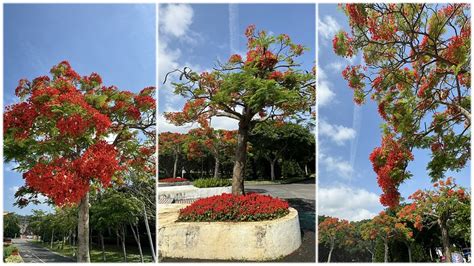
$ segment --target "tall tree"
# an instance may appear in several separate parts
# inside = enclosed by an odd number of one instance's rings
[[[363,104],[367,95],[378,104],[378,111],[384,122],[384,135],[408,150],[415,148],[430,149],[432,157],[427,167],[433,182],[442,178],[447,170],[457,170],[463,168],[470,159],[470,126],[471,122],[470,99],[471,74],[470,59],[470,48],[471,32],[469,4],[346,4],[341,6],[348,17],[351,33],[340,31],[333,40],[334,50],[339,56],[352,57],[361,52],[365,65],[348,66],[342,74],[354,92],[354,101],[358,104]],[[393,175],[378,178],[386,181],[382,186],[385,197],[381,200],[384,205],[393,207],[399,203],[398,185],[411,176],[405,171],[409,160],[405,159],[397,162]]]
[[[418,190],[408,198],[413,202],[405,207],[397,213],[399,217],[413,222],[415,227],[420,230],[424,227],[431,227],[434,225],[438,225],[441,231],[441,238],[445,256],[447,262],[451,262],[451,249],[449,231],[450,226],[447,224],[457,217],[459,212],[461,214],[466,210],[465,205],[470,206],[470,196],[465,189],[456,185],[452,177],[445,180],[441,180],[433,184],[434,190]]]
[[[232,155],[235,151],[235,146],[237,142],[236,135],[236,131],[216,129],[209,127],[204,128],[198,128],[190,130],[187,135],[185,145],[185,151],[189,158],[194,158],[202,156],[204,151],[209,152],[215,160],[214,169],[214,177],[217,178],[220,176],[220,163],[227,157],[233,157]]]
[[[363,238],[369,241],[372,241],[376,239],[382,239],[384,246],[384,262],[388,262],[389,241],[403,234],[404,238],[412,238],[413,234],[409,227],[407,227],[405,223],[401,222],[395,217],[388,214],[383,210],[378,216],[376,216],[362,227],[362,234]]]
[[[9,213],[3,216],[3,233],[4,237],[14,238],[15,237],[19,237],[20,233],[20,220],[17,214],[13,213]]]
[[[171,155],[174,159],[173,168],[173,178],[176,178],[178,166],[179,158],[183,152],[183,146],[185,139],[185,135],[180,133],[164,132],[159,134],[159,145],[160,155],[167,154]]]
[[[337,218],[332,217],[328,217],[323,221],[318,224],[318,233],[319,237],[318,239],[320,243],[328,244],[330,248],[328,256],[327,262],[331,262],[331,258],[333,250],[336,246],[341,246],[352,243],[352,238],[350,234],[352,230],[352,225],[346,220],[340,220]]]
[[[272,181],[275,180],[275,164],[282,158],[297,154],[301,155],[309,153],[313,154],[313,150],[314,135],[307,129],[301,125],[290,123],[284,123],[272,121],[266,121],[268,122],[258,124],[251,132],[250,139],[254,151],[261,157],[268,161],[270,166],[270,176]]]
[[[115,86],[103,87],[101,77],[95,73],[82,77],[72,69],[68,62],[64,61],[51,68],[52,79],[48,76],[39,77],[31,81],[21,79],[15,93],[22,102],[6,107],[4,115],[4,152],[6,161],[15,160],[19,165],[18,170],[24,172],[25,185],[16,194],[20,206],[37,202],[39,193],[44,195],[57,206],[79,204],[78,223],[78,262],[89,262],[89,191],[91,186],[98,189],[108,187],[121,179],[120,170],[128,164],[122,158],[121,149],[131,140],[138,137],[138,131],[148,135],[154,134],[155,118],[155,101],[153,97],[155,89],[151,87],[143,89],[140,93],[136,94],[126,91],[119,91]]]
[[[233,179],[232,192],[235,196],[244,192],[243,183],[249,133],[257,123],[271,119],[282,119],[292,117],[303,112],[311,112],[315,98],[315,74],[301,69],[301,65],[295,62],[296,58],[302,55],[305,49],[302,45],[294,44],[288,35],[284,34],[277,35],[269,34],[265,31],[256,31],[255,26],[251,24],[245,31],[248,50],[245,60],[238,54],[231,55],[227,62],[221,63],[211,72],[196,73],[188,68],[172,71],[180,73],[180,82],[173,84],[176,93],[185,97],[187,101],[182,111],[178,112],[165,113],[165,117],[176,125],[197,121],[205,128],[210,117],[227,117],[238,121],[237,145],[233,170]]]

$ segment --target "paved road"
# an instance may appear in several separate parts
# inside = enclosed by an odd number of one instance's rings
[[[25,263],[41,263],[62,262],[75,262],[75,260],[71,258],[66,257],[53,252],[39,245],[24,239],[13,239],[12,242],[14,244],[19,248],[19,252]]]
[[[245,192],[254,192],[266,194],[276,197],[285,198],[283,199],[297,198],[309,200],[315,200],[315,187],[314,180],[309,183],[306,182],[302,183],[282,184],[276,184],[254,185],[245,185]]]

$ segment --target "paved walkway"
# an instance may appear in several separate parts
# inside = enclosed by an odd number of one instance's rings
[[[71,258],[60,255],[49,250],[39,245],[27,240],[23,239],[13,239],[12,242],[14,245],[18,247],[20,255],[23,259],[25,263],[41,263],[62,262],[75,262],[75,260]]]

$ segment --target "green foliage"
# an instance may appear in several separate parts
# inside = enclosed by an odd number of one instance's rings
[[[193,183],[194,186],[199,188],[218,187],[232,186],[232,181],[228,179],[214,178],[199,178],[201,179],[194,180]]]
[[[4,237],[8,237],[12,238],[14,237],[18,237],[20,233],[20,225],[19,227],[20,222],[18,217],[19,216],[14,213],[10,213],[6,215],[4,215]]]
[[[12,255],[12,253],[17,252],[18,252],[18,248],[14,245],[7,245],[9,246],[4,246],[3,251],[3,257],[6,258]]]

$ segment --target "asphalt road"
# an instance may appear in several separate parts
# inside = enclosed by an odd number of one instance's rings
[[[302,236],[302,244],[299,249],[291,254],[274,262],[315,262],[316,260],[315,252],[316,248],[315,237],[315,225],[316,221],[315,210],[315,186],[314,182],[302,182],[304,183],[282,184],[246,185],[245,188],[246,193],[256,192],[282,198],[288,201],[290,206],[298,210],[299,217]],[[218,262],[214,260],[177,259],[171,258],[163,258],[162,262]]]
[[[62,262],[76,262],[71,258],[66,257],[53,252],[39,245],[24,239],[13,239],[12,242],[16,246],[18,247],[20,255],[23,259],[25,263],[41,263]]]

